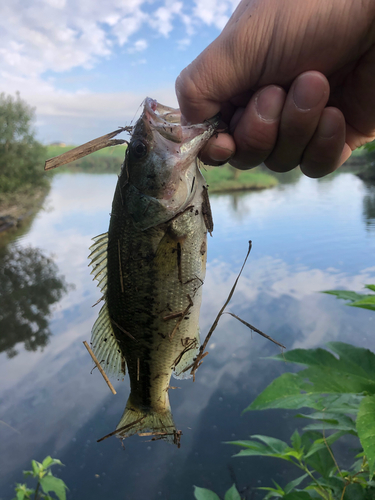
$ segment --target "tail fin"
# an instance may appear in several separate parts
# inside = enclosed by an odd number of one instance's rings
[[[131,404],[129,399],[121,419],[116,429],[116,434],[119,438],[123,439],[132,435],[137,434],[141,436],[150,436],[150,440],[165,440],[171,443],[179,445],[181,432],[176,430],[171,411],[169,407],[161,411],[157,411],[150,409],[140,409]]]

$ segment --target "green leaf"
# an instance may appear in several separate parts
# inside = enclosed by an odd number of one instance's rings
[[[350,304],[348,304],[349,306],[362,308],[375,311],[375,296],[371,295],[372,296],[368,295],[369,296],[363,296],[365,297],[361,300],[356,301]]]
[[[375,470],[375,396],[366,396],[361,402],[357,419],[357,425],[358,435],[365,454],[368,460],[370,473],[371,478]]]
[[[324,401],[322,394],[360,394],[366,392],[370,394],[375,394],[375,354],[368,350],[337,342],[332,342],[327,345],[333,351],[341,357],[338,358],[325,349],[312,349],[308,350],[296,349],[283,354],[283,358],[277,357],[294,363],[307,365],[307,368],[295,374],[289,373],[284,374],[272,382],[255,400],[245,411],[272,408],[296,409],[305,406],[318,409],[322,408]]]
[[[304,474],[298,478],[288,483],[285,487],[285,493],[289,493],[301,483],[308,475],[309,474]]]
[[[260,486],[259,490],[264,490],[269,491],[265,497],[264,496],[263,500],[269,500],[273,498],[283,498],[284,496],[284,491],[282,494],[277,491],[277,490],[270,488],[261,488]]]
[[[344,500],[370,500],[370,498],[373,498],[373,495],[368,496],[366,491],[363,487],[358,484],[350,484],[346,489],[344,497],[343,496]]]
[[[194,486],[194,495],[196,499],[197,500],[220,500],[220,498],[212,491],[205,488],[199,488],[198,486]]]
[[[293,463],[292,457],[299,459],[302,452],[298,452],[291,448],[285,443],[275,438],[271,438],[267,436],[260,436],[256,435],[251,437],[259,439],[265,442],[267,444],[260,443],[256,441],[243,441],[227,442],[227,444],[231,444],[245,448],[235,455],[235,457],[244,456],[265,456],[283,459]]]
[[[212,491],[207,489],[194,486],[194,495],[196,500],[220,500],[220,498]]]
[[[300,451],[301,447],[301,437],[297,429],[296,429],[291,437],[291,442],[293,447],[296,451]]]
[[[60,460],[51,458],[52,457],[48,456],[43,460],[42,465],[44,469],[46,469],[56,464],[63,466],[62,462]]]
[[[358,294],[351,291],[335,290],[330,291],[322,292],[334,295],[338,298],[351,301],[351,303],[347,304],[348,306],[357,307],[373,310],[375,310],[375,296],[373,295]],[[375,285],[365,285],[366,288],[375,291]]]
[[[33,473],[34,477],[38,476],[41,468],[41,464],[38,462],[34,460],[32,460],[31,463],[33,471]]]
[[[276,453],[281,454],[290,449],[288,445],[285,442],[273,437],[261,435],[252,435],[251,438],[254,438],[259,440],[265,443],[269,448],[272,452]]]
[[[55,477],[50,473],[39,480],[42,488],[45,493],[54,492],[59,499],[60,500],[66,500],[66,493],[67,487],[64,482],[60,479]]]
[[[44,469],[45,467],[45,469],[49,467],[53,463],[53,459],[49,456],[48,456],[43,460],[42,465]]]
[[[272,481],[276,487],[277,488],[267,487],[258,487],[257,489],[270,492],[264,497],[264,499],[262,500],[268,500],[271,498],[280,498],[284,497],[285,493],[285,492],[273,479]]]
[[[309,493],[302,491],[298,492],[293,492],[289,493],[283,497],[284,499],[285,500],[311,500],[313,497],[310,496]]]
[[[295,417],[314,420],[318,420],[320,422],[305,426],[303,430],[340,430],[347,431],[351,433],[356,435],[356,426],[354,421],[350,417],[343,415],[339,413],[325,412],[316,412],[307,415],[305,414],[299,414]]]
[[[352,291],[340,290],[331,290],[322,292],[323,293],[330,294],[336,296],[338,299],[349,300],[353,301],[361,299],[364,296],[362,295]]]
[[[16,494],[16,498],[13,500],[21,500],[30,499],[31,495],[34,494],[34,490],[28,488],[26,484],[22,484],[18,483],[17,482],[15,490]]]
[[[302,390],[307,388],[307,384],[300,378],[298,374],[285,373],[276,379],[254,400],[252,404],[243,411],[243,413],[252,410],[262,410],[270,408],[297,409],[305,406],[308,407],[312,407],[315,396],[312,399],[311,394],[302,393]]]
[[[305,458],[307,458],[311,456],[318,451],[322,449],[327,449],[327,446],[329,446],[335,442],[337,440],[343,436],[346,435],[346,431],[340,431],[323,438],[323,436],[315,441],[309,450],[307,454],[306,452]]]
[[[236,488],[235,484],[233,484],[231,488],[225,493],[225,497],[224,500],[241,500],[240,494]]]

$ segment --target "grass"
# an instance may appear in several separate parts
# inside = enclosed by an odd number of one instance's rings
[[[209,193],[236,191],[253,190],[257,190],[269,188],[276,186],[278,184],[278,180],[272,175],[265,172],[259,167],[244,171],[236,169],[228,164],[225,165],[220,167],[204,167],[206,168],[201,170],[209,186]]]

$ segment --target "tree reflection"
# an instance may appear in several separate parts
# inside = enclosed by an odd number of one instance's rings
[[[58,268],[52,259],[45,256],[39,249],[31,248],[19,248],[11,246],[1,252],[0,261],[0,352],[6,351],[8,357],[13,357],[18,353],[14,346],[21,341],[27,351],[34,351],[47,345],[51,333],[49,329],[49,317],[51,310],[51,305],[58,301],[67,290],[67,286],[64,277],[58,275]]]
[[[363,212],[366,225],[368,230],[375,230],[375,186],[368,185],[368,193],[363,199]]]

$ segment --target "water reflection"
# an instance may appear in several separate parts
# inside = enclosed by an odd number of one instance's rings
[[[368,194],[365,195],[363,199],[363,212],[366,226],[367,230],[371,231],[375,231],[375,185],[368,184]]]
[[[63,276],[58,276],[58,269],[53,260],[47,257],[38,249],[29,247],[25,248],[18,248],[12,245],[1,251],[0,260],[0,352],[6,351],[8,358],[14,357],[18,352],[15,348],[16,344],[23,342],[26,351],[35,351],[46,346],[51,333],[49,327],[49,318],[51,311],[51,306],[59,300],[68,289]]]
[[[1,419],[23,434],[19,435],[6,426],[0,426],[0,489],[5,498],[12,498],[14,481],[19,481],[32,458],[41,460],[48,454],[58,457],[67,466],[55,472],[69,485],[71,498],[130,500],[137,498],[192,500],[193,484],[214,489],[223,497],[232,482],[228,468],[230,463],[240,486],[269,486],[271,477],[283,485],[288,479],[288,469],[280,466],[279,462],[256,458],[230,458],[235,450],[221,442],[246,438],[251,434],[267,434],[287,440],[296,424],[288,412],[276,411],[247,413],[241,417],[241,412],[270,381],[288,368],[283,364],[263,359],[280,351],[265,339],[251,334],[247,328],[228,316],[222,318],[208,348],[209,354],[198,372],[196,381],[171,382],[182,387],[169,393],[176,423],[183,433],[181,450],[162,442],[151,443],[137,437],[126,439],[124,452],[115,436],[99,444],[95,441],[115,428],[129,393],[129,380],[114,383],[118,395],[112,395],[96,369],[91,376],[92,362],[81,342],[88,339],[98,311],[90,307],[100,296],[89,274],[87,256],[91,237],[106,230],[116,176],[81,175],[56,176],[48,201],[53,210],[41,213],[30,231],[19,244],[41,247],[46,256],[54,251],[59,268],[69,282],[75,282],[75,290],[65,295],[54,309],[50,324],[53,335],[43,352],[31,353],[24,350],[10,360],[3,352],[0,364]],[[357,177],[345,173],[324,183],[302,177],[294,184],[279,186],[274,189],[242,194],[234,209],[231,196],[217,195],[211,199],[216,227],[209,243],[207,277],[205,281],[200,322],[202,337],[206,334],[231,287],[246,254],[248,238],[253,240],[253,249],[229,308],[233,312],[291,348],[321,346],[334,339],[375,349],[373,312],[344,306],[342,301],[318,292],[325,289],[340,288],[363,291],[363,284],[375,281],[375,239],[368,237],[364,222],[364,197],[372,194]]]

